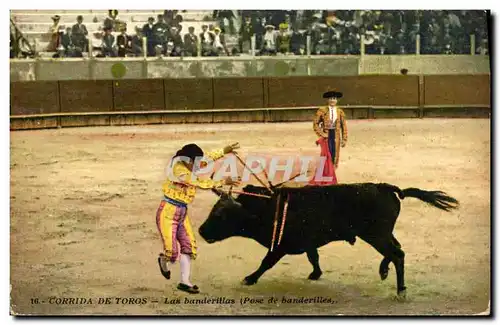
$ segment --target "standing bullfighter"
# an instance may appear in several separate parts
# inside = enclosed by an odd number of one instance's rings
[[[319,107],[315,115],[313,123],[313,131],[321,138],[327,140],[328,148],[332,158],[335,169],[338,169],[340,147],[345,147],[348,137],[346,120],[344,112],[337,105],[338,99],[342,98],[343,94],[341,92],[333,91],[329,91],[323,94],[323,98],[328,99],[328,106]]]
[[[206,189],[218,188],[224,185],[236,185],[240,183],[229,178],[222,181],[206,180],[199,179],[195,176],[197,169],[194,162],[198,158],[205,157],[202,149],[195,144],[188,144],[176,153],[171,162],[171,173],[163,185],[163,191],[164,197],[157,211],[156,218],[157,226],[163,242],[163,253],[159,254],[158,261],[161,273],[165,278],[170,279],[169,263],[175,263],[179,257],[178,241],[180,245],[180,258],[181,280],[177,288],[188,293],[199,293],[199,288],[190,282],[191,260],[196,258],[197,252],[196,241],[188,215],[188,204],[192,202],[195,196],[197,188]],[[239,147],[237,143],[209,153],[205,156],[214,161],[221,158],[226,154]]]

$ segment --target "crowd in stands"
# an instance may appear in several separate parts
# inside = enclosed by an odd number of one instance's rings
[[[454,10],[427,11],[375,10],[338,10],[334,11],[294,10],[222,10],[214,11],[212,17],[206,18],[219,24],[203,24],[201,33],[195,33],[195,28],[189,25],[187,33],[182,33],[182,13],[177,10],[165,10],[163,14],[149,18],[147,23],[142,26],[133,26],[135,32],[130,35],[127,22],[120,20],[117,10],[109,10],[108,16],[94,35],[101,43],[92,44],[92,49],[98,51],[97,57],[106,57],[143,56],[145,47],[147,56],[226,56],[252,53],[252,44],[254,39],[255,55],[304,55],[308,53],[315,55],[360,55],[361,35],[365,35],[365,54],[416,54],[417,35],[420,35],[420,54],[471,54],[471,35],[475,35],[475,54],[488,54],[488,20],[486,11]],[[76,24],[67,28],[59,23],[61,17],[57,16],[52,17],[53,23],[49,31],[51,38],[47,51],[55,52],[54,57],[80,57],[89,50],[89,34],[81,16],[76,17]],[[227,42],[228,37],[235,39],[234,46],[228,47]],[[11,31],[11,57],[15,56],[13,52],[13,37]],[[143,37],[147,38],[147,43],[143,47]]]
[[[304,54],[307,48],[306,37],[310,36],[310,53],[326,55],[331,54],[360,54],[361,42],[361,35],[365,34],[365,54],[416,54],[417,35],[420,35],[420,54],[471,54],[470,34],[476,35],[476,54],[487,54],[488,46],[488,35],[487,16],[485,11],[427,11],[423,10],[415,11],[374,10],[298,11],[244,11],[242,14],[244,22],[240,31],[240,51],[246,52],[252,34],[256,36],[256,47],[262,54],[291,53],[298,55]]]

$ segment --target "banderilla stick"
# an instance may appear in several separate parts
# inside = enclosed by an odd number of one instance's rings
[[[268,183],[271,188],[274,187],[270,180],[269,181],[269,177],[265,169],[265,168],[260,161],[258,161],[260,166],[261,166],[264,174],[268,182]]]
[[[282,220],[279,236],[277,246],[279,246],[281,241],[282,236],[284,231],[284,228],[286,220],[287,211],[290,194],[288,194],[287,198],[286,198],[284,206],[284,210]]]
[[[277,204],[276,209],[274,222],[273,229],[271,246],[270,250],[272,253],[274,245],[274,244],[276,237],[277,226],[280,209],[280,203],[281,193],[279,193],[277,199]]]
[[[277,187],[286,183],[302,175],[303,174],[299,172],[299,173],[295,175],[289,179],[283,182],[276,184],[275,187]]]
[[[258,180],[260,184],[266,188],[272,193],[274,193],[269,186],[265,185],[263,181],[254,173],[236,153],[233,153],[242,164],[243,166],[249,170],[254,177]]]
[[[267,198],[271,198],[271,196],[259,194],[247,192],[235,190],[232,190],[232,192],[229,192],[226,194],[231,195],[229,194],[234,193],[244,195],[259,197]]]

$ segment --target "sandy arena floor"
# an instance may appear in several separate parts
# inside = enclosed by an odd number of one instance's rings
[[[490,119],[430,119],[426,120],[400,120],[348,121],[349,142],[341,152],[341,164],[337,174],[340,182],[388,182],[403,188],[414,187],[430,190],[444,190],[461,201],[461,209],[451,213],[443,212],[412,198],[404,200],[395,233],[406,254],[405,277],[408,294],[407,302],[395,302],[396,276],[392,263],[388,279],[381,282],[377,271],[382,256],[359,238],[354,248],[345,242],[334,242],[320,249],[320,263],[324,273],[318,282],[306,280],[312,269],[305,255],[287,256],[253,286],[242,286],[239,281],[258,267],[266,251],[254,241],[235,237],[210,246],[198,236],[199,258],[194,262],[192,279],[202,289],[202,294],[188,298],[223,297],[236,300],[234,304],[184,304],[186,295],[175,289],[179,276],[177,264],[171,281],[165,280],[159,272],[156,258],[162,247],[155,223],[155,213],[160,200],[164,168],[170,154],[188,142],[194,141],[206,148],[217,148],[235,141],[240,141],[242,157],[249,151],[280,155],[297,154],[319,155],[311,123],[264,124],[181,125],[85,128],[11,132],[11,310],[20,314],[126,314],[147,315],[288,314],[368,315],[381,314],[469,314],[486,311],[490,296]],[[196,233],[217,197],[210,192],[200,192],[190,210]],[[328,297],[335,303],[299,304],[282,304],[282,297]],[[65,304],[49,303],[49,297],[92,298],[92,304]],[[240,304],[240,297],[265,298],[262,304]],[[166,298],[181,297],[181,305],[163,304]],[[110,304],[98,304],[98,297],[112,299]],[[269,304],[268,298],[277,297],[279,303]]]

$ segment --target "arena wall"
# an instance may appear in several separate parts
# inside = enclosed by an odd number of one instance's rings
[[[264,77],[210,78],[111,80],[90,80],[11,82],[11,130],[53,127],[179,123],[256,122],[309,121],[318,105],[324,105],[323,92],[331,88],[341,89],[345,95],[341,103],[349,119],[428,117],[491,117],[490,75],[430,75],[426,76],[398,75],[367,75],[363,76],[327,77]]]
[[[406,68],[410,75],[431,75],[490,74],[491,68],[489,56],[481,55],[380,55],[346,56],[337,55],[333,56],[314,56],[236,57],[134,58],[76,58],[54,59],[49,58],[27,59],[10,59],[10,81],[36,81],[140,79],[209,78],[264,77],[346,76],[399,74],[401,69]]]

